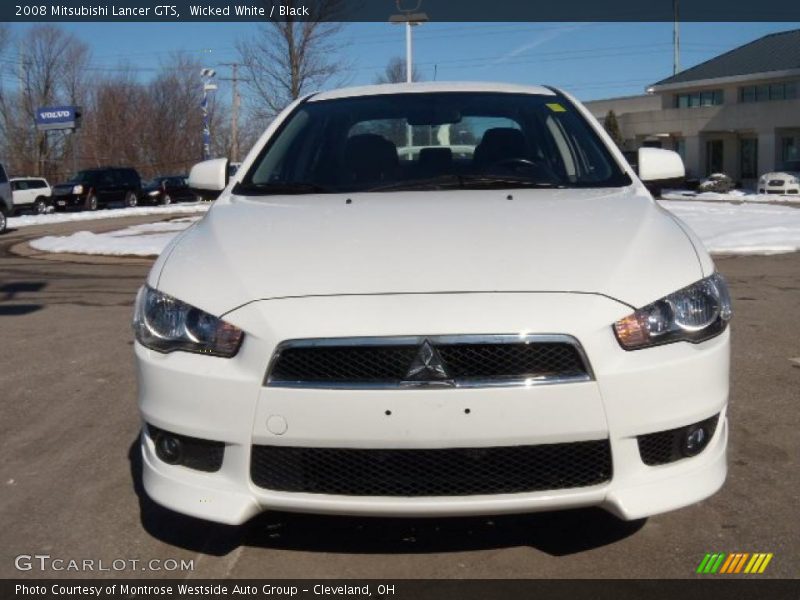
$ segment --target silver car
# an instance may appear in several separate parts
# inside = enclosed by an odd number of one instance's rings
[[[7,224],[7,218],[13,213],[13,203],[11,187],[5,170],[3,165],[0,162],[0,233],[2,233],[6,230]]]

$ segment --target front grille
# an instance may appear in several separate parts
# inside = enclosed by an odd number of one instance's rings
[[[434,449],[371,449],[252,446],[251,477],[256,486],[275,491],[354,496],[454,496],[519,493],[582,487],[600,484],[611,479],[612,469],[610,445],[608,439],[570,443],[504,447]]]
[[[500,385],[514,383],[561,380],[570,381],[591,379],[590,370],[577,341],[567,336],[539,336],[495,335],[491,336],[449,336],[386,338],[363,338],[289,341],[281,344],[273,360],[266,382],[270,386],[347,387],[372,386],[396,387],[407,384],[413,362],[418,361],[422,346],[427,343],[435,350],[437,364],[441,364],[443,371],[441,377],[415,377],[415,384],[447,381],[456,386]]]
[[[686,426],[674,429],[638,436],[637,440],[642,461],[649,466],[654,466],[666,464],[686,458],[681,449]],[[696,424],[706,428],[709,441],[713,436],[717,425],[719,414]]]
[[[771,186],[778,187],[780,187],[784,186],[784,180],[771,180],[767,183]]]

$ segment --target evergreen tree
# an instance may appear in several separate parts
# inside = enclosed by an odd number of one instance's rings
[[[616,115],[613,110],[609,110],[604,120],[603,124],[606,131],[615,143],[621,148],[624,142]]]

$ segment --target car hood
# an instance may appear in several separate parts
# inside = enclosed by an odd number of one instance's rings
[[[471,190],[251,197],[223,196],[205,217],[168,247],[151,273],[150,285],[218,316],[252,300],[327,295],[480,292],[566,292],[603,294],[633,306],[641,306],[697,280],[704,276],[698,252],[679,222],[648,197],[631,189]]]
[[[763,180],[768,179],[786,179],[794,177],[800,177],[800,172],[783,171],[785,172],[770,172],[764,174],[759,178]]]

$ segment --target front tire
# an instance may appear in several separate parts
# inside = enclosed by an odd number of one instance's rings
[[[128,192],[125,198],[124,205],[129,208],[133,208],[137,206],[138,202],[136,195],[132,192]]]
[[[162,198],[161,204],[165,206],[172,204],[172,200],[170,195],[168,194],[164,194]]]
[[[98,207],[98,200],[96,195],[93,193],[88,195],[85,201],[85,209],[91,211],[96,211]]]
[[[0,234],[4,233],[6,230],[7,226],[7,222],[6,213],[4,209],[0,207]]]
[[[34,204],[34,213],[38,215],[44,214],[47,210],[47,206],[46,201],[42,198],[37,198]]]

